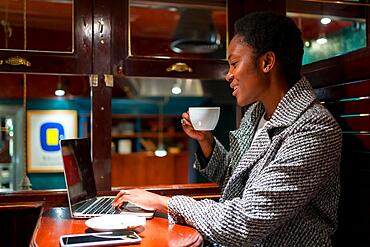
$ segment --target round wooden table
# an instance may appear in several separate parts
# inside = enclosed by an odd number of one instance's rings
[[[85,224],[86,219],[72,219],[68,208],[64,207],[52,207],[44,210],[37,224],[31,242],[31,246],[49,247],[50,246],[59,246],[59,238],[61,235],[86,233],[92,231]],[[172,225],[168,224],[168,220],[164,217],[154,217],[154,218],[146,221],[145,230],[139,234],[142,239],[141,243],[136,245],[129,245],[132,246],[143,246],[147,247],[152,246],[171,246],[175,247],[186,246],[193,246],[201,236],[194,228],[188,226],[178,225],[176,224]]]

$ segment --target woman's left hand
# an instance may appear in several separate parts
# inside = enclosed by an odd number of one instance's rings
[[[117,195],[113,202],[113,206],[117,208],[122,206],[125,202],[129,202],[134,204],[146,210],[159,210],[159,211],[167,213],[168,209],[167,205],[170,198],[168,197],[157,195],[159,194],[152,193],[142,189],[132,189],[128,190],[121,190]]]

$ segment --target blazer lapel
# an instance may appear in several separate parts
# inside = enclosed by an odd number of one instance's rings
[[[256,103],[251,106],[247,111],[244,116],[243,120],[241,122],[240,128],[234,131],[231,131],[229,135],[230,145],[230,152],[232,155],[230,163],[233,169],[234,169],[241,159],[243,155],[247,150],[251,143],[255,129],[260,118],[264,111],[262,104]]]
[[[267,151],[271,143],[271,141],[267,131],[264,127],[260,133],[250,147],[244,154],[242,158],[241,159],[239,164],[235,170],[235,175],[237,176],[245,170],[250,170],[250,169]]]

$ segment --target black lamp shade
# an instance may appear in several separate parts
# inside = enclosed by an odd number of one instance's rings
[[[211,53],[215,51],[219,48],[221,43],[219,34],[213,22],[211,11],[206,9],[184,9],[181,13],[181,15],[173,40],[170,45],[172,50],[177,53]]]

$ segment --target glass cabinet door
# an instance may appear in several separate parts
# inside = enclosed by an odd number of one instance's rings
[[[366,29],[366,7],[363,1],[339,1],[322,0],[308,1],[302,0],[298,1],[294,0],[287,0],[287,15],[293,18],[293,19],[301,30],[304,41],[304,51],[303,64],[307,64],[354,51],[366,47],[367,40]]]
[[[113,59],[113,74],[120,76],[137,76],[171,78],[186,78],[223,79],[227,70],[226,53],[228,41],[228,0],[211,1],[203,0],[192,1],[188,0],[156,1],[146,0],[140,1],[134,0],[115,2],[116,8],[112,10],[112,43],[114,52]]]
[[[41,189],[60,189],[65,188],[62,160],[59,143],[60,139],[90,137],[91,104],[89,78],[85,76],[44,75],[0,74],[0,81],[3,82],[3,87],[0,91],[0,191],[12,190]]]
[[[92,69],[91,55],[92,51],[92,2],[87,0],[62,0],[58,1],[48,0],[1,0],[0,5],[0,72],[22,72],[47,73],[86,74],[91,73]]]
[[[226,0],[211,1],[152,1],[148,0],[142,1],[130,0],[129,7],[129,32],[130,56],[184,58],[189,57],[219,59],[226,59],[227,37],[227,13]]]
[[[0,21],[2,28],[0,31],[0,49],[22,50],[33,51],[66,52],[73,53],[73,47],[73,0],[57,1],[31,0],[18,1],[6,0],[0,2]]]

